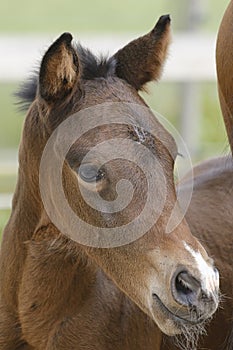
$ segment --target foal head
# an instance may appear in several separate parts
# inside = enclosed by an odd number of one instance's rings
[[[218,304],[218,274],[203,247],[191,234],[184,219],[168,234],[167,226],[176,202],[176,196],[173,178],[173,168],[177,150],[172,136],[165,130],[145,104],[138,92],[148,82],[159,78],[166,57],[170,33],[170,16],[162,16],[150,33],[131,42],[108,60],[98,60],[88,51],[79,46],[72,46],[72,36],[65,32],[48,50],[42,60],[35,95],[26,120],[20,155],[20,165],[26,178],[27,186],[38,201],[38,209],[40,216],[37,228],[53,223],[63,234],[78,242],[77,248],[95,262],[116,284],[122,291],[156,322],[162,331],[170,335],[179,333],[185,328],[201,323],[212,315]],[[23,93],[31,92],[31,85]],[[39,167],[41,193],[39,193]],[[61,178],[61,182],[55,182],[57,176]],[[72,220],[75,215],[80,221]],[[62,164],[60,174],[58,164]],[[66,210],[69,205],[70,211]]]

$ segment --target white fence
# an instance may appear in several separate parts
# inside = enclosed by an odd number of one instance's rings
[[[196,34],[196,32],[187,34],[178,33],[173,35],[173,39],[163,79],[169,81],[178,81],[182,82],[197,81],[207,81],[215,79],[215,45],[216,39],[214,35]],[[51,36],[32,36],[28,35],[23,37],[7,36],[0,36],[0,45],[2,54],[0,56],[0,81],[17,81],[25,78],[30,71],[36,66],[45,50],[54,38]],[[92,49],[95,53],[102,52],[112,54],[128,42],[136,37],[138,34],[120,36],[112,35],[90,36],[82,35],[82,44]]]

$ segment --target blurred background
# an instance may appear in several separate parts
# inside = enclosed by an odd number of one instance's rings
[[[0,3],[0,100],[1,104],[0,115],[0,234],[9,216],[12,194],[16,183],[17,165],[17,150],[19,145],[21,132],[25,114],[18,111],[13,93],[17,90],[20,84],[37,65],[43,53],[50,43],[64,31],[68,31],[72,33],[75,39],[96,52],[103,52],[111,54],[131,40],[151,30],[160,15],[170,13],[172,18],[173,40],[163,77],[158,84],[150,84],[148,90],[149,94],[142,94],[151,108],[166,117],[177,129],[185,140],[194,163],[209,157],[226,154],[228,150],[228,145],[220,111],[217,93],[215,62],[215,46],[217,32],[224,12],[229,0],[145,0],[141,1],[129,0],[103,0],[99,1],[61,0],[34,1],[22,0],[18,2],[14,1]]]

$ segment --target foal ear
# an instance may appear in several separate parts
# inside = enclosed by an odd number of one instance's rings
[[[74,49],[71,44],[72,39],[72,35],[69,33],[64,33],[53,43],[43,57],[40,69],[39,78],[39,93],[42,98],[48,103],[53,103],[57,101],[61,100],[70,94],[74,86],[79,79],[80,67],[78,58],[76,53]]]
[[[170,40],[170,24],[171,20],[169,15],[165,15],[160,17],[153,30],[147,34],[131,42],[123,48],[118,51],[114,56],[116,60],[116,75],[125,80],[131,85],[135,87],[138,90],[142,89],[144,84],[150,81],[159,79],[162,72],[163,65],[165,61]]]

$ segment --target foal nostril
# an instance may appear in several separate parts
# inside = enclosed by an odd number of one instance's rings
[[[196,304],[198,299],[201,292],[201,285],[198,280],[194,278],[191,274],[186,271],[181,271],[183,272],[179,272],[179,274],[174,277],[173,282],[173,295],[176,301],[183,305],[194,305]]]

